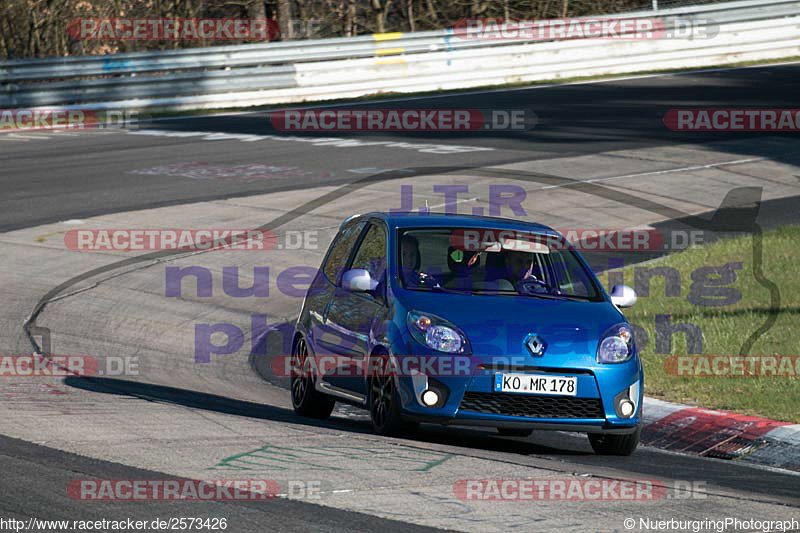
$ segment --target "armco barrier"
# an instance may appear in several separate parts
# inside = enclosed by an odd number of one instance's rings
[[[712,21],[719,29],[714,38],[637,40],[580,39],[551,41],[470,40],[457,37],[452,29],[428,32],[380,34],[350,38],[300,41],[95,56],[39,59],[0,63],[0,108],[56,106],[99,109],[151,109],[180,110],[242,107],[355,97],[376,93],[444,90],[571,77],[629,73],[646,70],[702,67],[734,62],[784,58],[800,55],[800,0],[748,0],[650,12],[630,13],[614,17],[657,17],[667,20],[677,18]]]

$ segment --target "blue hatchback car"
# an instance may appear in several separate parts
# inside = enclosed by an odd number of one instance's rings
[[[502,436],[527,436],[535,429],[586,432],[596,453],[630,455],[637,447],[640,434],[644,375],[631,329],[620,309],[634,304],[637,298],[632,288],[620,285],[607,294],[581,255],[557,232],[546,226],[499,218],[436,214],[372,213],[351,217],[342,223],[303,302],[292,345],[291,401],[297,414],[318,418],[328,418],[337,400],[368,409],[376,433],[395,436],[413,430],[420,422],[495,427]]]

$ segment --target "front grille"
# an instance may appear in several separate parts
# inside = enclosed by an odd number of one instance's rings
[[[605,418],[601,400],[593,398],[555,397],[494,393],[467,392],[461,402],[460,409],[482,413],[535,418],[568,418],[601,419]]]

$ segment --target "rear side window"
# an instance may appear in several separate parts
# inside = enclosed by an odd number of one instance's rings
[[[364,222],[349,225],[340,231],[333,243],[327,258],[323,266],[323,271],[328,280],[335,284],[338,283],[354,245],[364,226]]]

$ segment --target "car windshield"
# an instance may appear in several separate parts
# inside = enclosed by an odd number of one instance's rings
[[[407,289],[502,295],[520,295],[533,297],[601,301],[602,296],[591,274],[564,239],[557,236],[524,231],[460,228],[417,228],[399,231],[398,264],[402,286]]]

